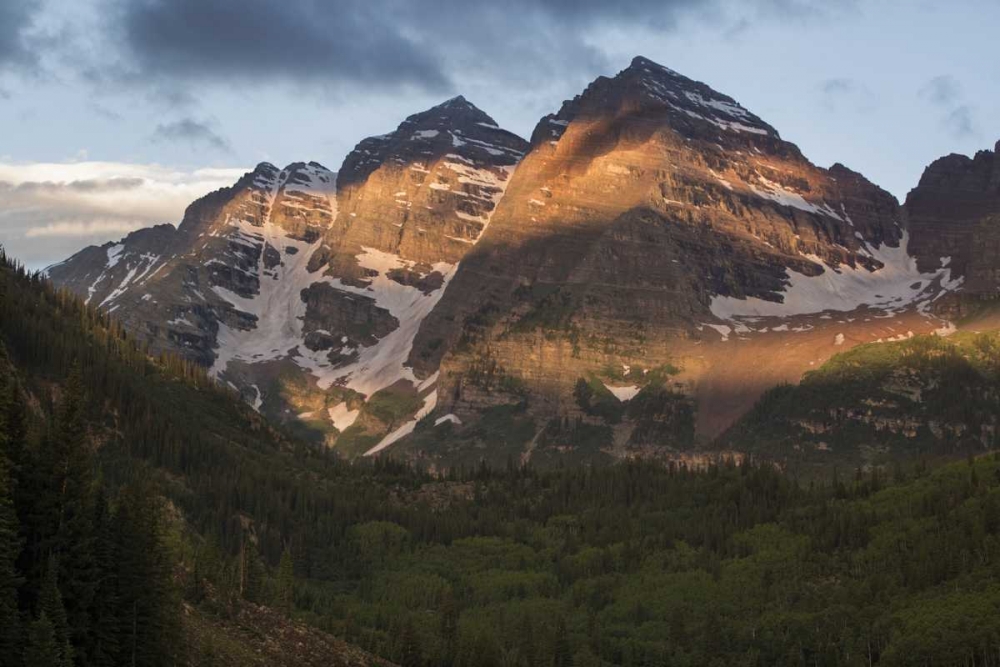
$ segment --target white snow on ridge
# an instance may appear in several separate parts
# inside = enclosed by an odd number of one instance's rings
[[[122,253],[125,248],[124,244],[118,243],[107,249],[107,260],[106,269],[110,269],[116,266],[119,261],[120,261]]]
[[[305,176],[310,180],[306,184],[290,182],[284,182],[284,189],[286,193],[299,192],[318,197],[326,197],[336,215],[336,191],[337,173],[315,164],[308,164],[297,173]],[[285,206],[290,206],[286,201]]]
[[[386,436],[375,446],[365,452],[364,456],[370,456],[376,454],[395,442],[412,433],[419,421],[428,415],[435,409],[437,402],[437,392],[436,390],[425,396],[423,405],[413,418]]]
[[[258,260],[257,273],[260,278],[260,292],[249,299],[220,286],[213,286],[212,290],[239,310],[257,317],[255,328],[249,331],[234,328],[219,322],[217,356],[209,374],[218,377],[226,368],[231,359],[250,363],[282,358],[303,339],[302,329],[306,306],[301,297],[301,290],[316,282],[316,275],[308,272],[308,262],[313,253],[322,243],[322,238],[311,244],[288,237],[282,228],[272,223],[268,214],[263,227],[256,227],[242,220],[231,222],[237,229],[230,239],[241,238],[254,247],[266,243],[275,248],[293,247],[298,251],[293,254],[283,253],[281,263],[269,271],[276,279],[265,278],[264,254],[263,249]],[[280,183],[275,183],[269,194],[269,210],[273,206]],[[336,198],[330,197],[334,217],[336,214]],[[332,187],[335,192],[335,177]]]
[[[276,248],[295,247],[299,252],[282,255],[282,263],[270,270],[277,276],[276,280],[264,277],[264,252],[260,253],[258,273],[261,277],[259,293],[249,299],[220,286],[213,286],[212,290],[240,311],[256,316],[256,327],[249,331],[234,328],[219,322],[217,357],[209,373],[216,376],[225,370],[230,360],[237,360],[251,363],[282,358],[303,339],[302,328],[306,305],[300,296],[301,290],[315,282],[315,276],[307,271],[309,258],[321,241],[311,244],[287,237],[283,229],[267,221],[263,228],[255,228],[241,221],[239,225],[247,230],[263,231],[263,241]]]
[[[895,248],[885,245],[871,249],[871,256],[885,265],[877,271],[869,271],[861,266],[853,268],[844,263],[835,269],[824,264],[820,258],[814,256],[808,257],[824,268],[819,276],[808,276],[786,268],[787,286],[780,294],[784,302],[769,301],[758,298],[739,298],[727,296],[713,296],[709,310],[720,320],[731,321],[736,318],[759,317],[783,317],[819,313],[825,311],[851,311],[864,306],[882,310],[890,314],[915,303],[922,311],[942,293],[956,290],[963,282],[962,278],[952,280],[950,267],[942,267],[932,273],[919,273],[915,259],[908,254],[908,233],[904,231],[899,247]]]
[[[360,413],[360,409],[349,410],[346,402],[341,402],[340,404],[328,409],[329,416],[335,428],[342,433],[355,422]]]
[[[613,386],[603,382],[604,386],[621,402],[627,402],[634,398],[641,390],[641,387],[633,385],[631,386]]]
[[[308,262],[322,241],[310,244],[292,239],[268,218],[262,228],[242,221],[231,222],[236,227],[230,240],[242,241],[256,249],[266,243],[276,248],[293,247],[299,251],[293,254],[282,253],[281,264],[265,272],[263,251],[255,271],[261,279],[258,293],[246,298],[218,285],[212,290],[239,310],[257,318],[254,327],[246,331],[219,323],[217,357],[210,372],[217,377],[224,373],[230,361],[251,363],[287,358],[315,377],[319,388],[325,390],[335,385],[346,387],[368,397],[400,381],[407,381],[420,393],[431,390],[415,417],[391,433],[365,454],[374,454],[411,433],[417,422],[436,408],[436,373],[421,382],[407,363],[419,327],[442,297],[459,265],[442,262],[434,263],[430,269],[443,277],[441,287],[428,293],[389,278],[393,270],[414,270],[417,263],[372,247],[362,247],[356,258],[359,267],[369,270],[372,276],[365,285],[347,284],[338,278],[307,270]],[[368,347],[358,347],[353,358],[331,361],[326,350],[312,351],[304,345],[303,321],[307,310],[300,291],[318,283],[328,284],[347,298],[368,298],[399,321],[398,327]],[[482,190],[467,195],[495,203],[502,197],[514,168],[478,169],[459,156],[450,154],[446,168],[455,174],[459,183],[477,186]],[[335,427],[342,431],[354,423],[360,410],[348,410],[345,402],[326,411]],[[465,243],[474,244],[486,229],[492,214],[492,209],[481,216],[468,216],[483,226],[476,239],[460,239]],[[336,213],[335,180],[329,184],[330,199]],[[276,184],[269,194],[271,207],[282,184]]]
[[[781,205],[796,208],[807,212],[825,216],[844,221],[842,217],[826,204],[817,205],[807,201],[800,194],[787,189],[778,184],[758,175],[759,179],[767,190],[759,189],[750,184],[751,190],[758,196],[775,202]]]
[[[386,310],[398,320],[399,326],[372,346],[361,348],[355,362],[342,366],[335,366],[329,362],[324,351],[314,352],[300,346],[295,362],[316,376],[320,389],[327,389],[335,383],[341,384],[368,397],[400,380],[407,380],[416,386],[418,381],[406,363],[421,323],[439,301],[458,266],[439,262],[431,267],[445,277],[440,288],[428,294],[415,287],[401,284],[388,277],[389,272],[395,269],[411,268],[414,263],[372,248],[363,248],[364,252],[357,257],[360,266],[378,272],[369,285],[362,287],[344,284],[339,279],[327,278],[323,279],[340,291],[373,299],[378,307]]]

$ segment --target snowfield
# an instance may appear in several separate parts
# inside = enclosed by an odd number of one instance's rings
[[[267,214],[262,228],[243,220],[231,220],[230,241],[261,251],[254,272],[259,279],[259,293],[246,297],[218,285],[211,290],[239,311],[255,318],[254,328],[240,329],[219,322],[217,355],[210,373],[222,380],[231,360],[250,364],[287,358],[310,374],[322,391],[338,385],[368,397],[403,380],[410,383],[421,393],[428,391],[422,407],[412,419],[387,435],[366,454],[375,454],[413,431],[417,422],[436,408],[436,373],[421,382],[407,364],[419,327],[441,299],[459,265],[441,262],[431,265],[429,272],[442,275],[442,285],[429,293],[389,278],[394,270],[415,271],[416,263],[394,254],[365,246],[355,257],[359,267],[369,270],[368,284],[347,284],[337,277],[323,274],[327,266],[309,273],[308,262],[324,241],[309,243],[289,237],[287,231],[272,222],[270,216],[280,191],[297,191],[316,196],[324,196],[329,201],[334,220],[337,212],[335,175],[307,165],[307,183],[286,183],[287,173],[272,182],[256,184],[265,190]],[[317,283],[329,284],[345,297],[360,296],[371,300],[397,320],[400,326],[368,347],[360,347],[351,361],[330,361],[327,350],[312,351],[304,345],[304,321],[307,306],[301,295],[303,290]],[[489,169],[479,169],[460,156],[450,153],[444,167],[455,174],[459,183],[477,186],[485,191],[478,197],[496,204],[503,195],[515,167],[503,167],[500,175]],[[361,410],[349,410],[345,402],[326,410],[331,422],[341,432],[352,426]],[[475,239],[455,239],[474,246],[489,224],[492,211],[481,216],[466,216],[483,226]],[[266,269],[263,249],[268,245],[281,252],[281,263]],[[446,421],[461,423],[453,414]],[[432,189],[448,188],[431,182]],[[255,403],[262,404],[259,390]]]
[[[713,296],[710,305],[711,313],[720,320],[732,321],[738,318],[767,317],[785,317],[820,313],[826,311],[850,311],[863,307],[881,310],[890,316],[907,307],[915,305],[924,312],[931,302],[945,293],[959,288],[964,279],[952,279],[947,259],[934,273],[919,273],[915,259],[908,254],[908,233],[904,231],[899,246],[895,248],[885,245],[876,248],[869,246],[870,256],[884,264],[882,268],[872,272],[861,266],[841,265],[835,268],[827,265],[818,257],[812,256],[807,257],[822,267],[823,272],[816,276],[809,276],[786,268],[787,283],[785,289],[779,293],[781,301],[771,301],[758,298],[739,298],[727,296]]]

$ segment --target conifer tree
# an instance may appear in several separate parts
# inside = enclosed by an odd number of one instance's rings
[[[404,626],[401,638],[400,663],[401,667],[420,667],[423,661],[418,637],[412,619],[408,618]]]
[[[163,539],[161,512],[158,502],[147,485],[133,484],[123,490],[117,503],[116,528],[117,577],[120,660],[130,665],[154,667],[173,664],[179,645],[176,639],[177,627],[180,611],[173,595],[169,555]]]
[[[290,616],[294,605],[294,572],[293,563],[290,551],[286,547],[282,554],[278,570],[278,607],[286,616]]]
[[[111,667],[116,664],[119,647],[118,636],[119,630],[117,580],[117,554],[113,519],[107,498],[102,487],[98,487],[95,503],[94,529],[96,538],[94,554],[97,577],[94,599],[90,612],[91,630],[88,651],[89,664],[95,667]]]
[[[55,644],[59,657],[58,663],[51,663],[69,666],[73,665],[73,650],[70,642],[69,627],[60,589],[58,583],[58,576],[59,570],[58,559],[54,556],[50,556],[47,561],[39,597],[39,621],[43,615],[50,623]]]
[[[55,635],[55,631],[52,623],[43,610],[36,620],[29,625],[23,656],[23,667],[53,667],[62,664],[62,656]]]
[[[14,507],[13,496],[13,481],[6,453],[8,441],[4,416],[5,406],[0,405],[0,665],[16,665],[20,660],[21,632],[21,624],[18,606],[18,589],[24,580],[17,574],[16,563],[21,546],[18,518]]]
[[[60,580],[71,638],[77,647],[88,643],[89,613],[93,598],[97,575],[94,563],[93,500],[93,463],[86,431],[85,410],[85,395],[81,367],[75,363],[67,380],[54,434],[61,482],[61,512],[56,543],[60,559]]]
[[[573,667],[573,658],[566,625],[564,618],[560,617],[557,623],[554,641],[553,658],[552,667]]]

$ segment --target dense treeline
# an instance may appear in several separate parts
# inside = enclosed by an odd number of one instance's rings
[[[176,628],[179,619],[158,498],[139,482],[112,492],[94,475],[93,444],[87,433],[83,381],[78,369],[71,373],[51,414],[32,408],[0,346],[0,664],[12,667],[148,665],[171,665],[179,658]]]
[[[149,476],[182,517],[179,578],[188,602],[222,615],[239,599],[269,604],[402,664],[412,666],[767,665],[999,665],[1000,654],[1000,463],[991,455],[931,471],[920,465],[842,474],[827,485],[802,484],[766,464],[725,464],[698,471],[639,462],[541,473],[512,465],[503,471],[468,470],[437,481],[389,461],[350,465],[286,439],[194,370],[172,359],[151,360],[114,323],[10,264],[0,268],[0,334],[24,380],[19,386],[23,410],[48,415],[27,439],[41,456],[14,473],[11,496],[0,503],[0,531],[18,538],[1,540],[0,585],[3,618],[19,618],[20,639],[3,634],[0,648],[26,641],[60,657],[70,649],[79,663],[107,644],[120,656],[129,636],[121,621],[130,580],[122,572],[163,571],[166,561],[119,563],[112,596],[82,585],[109,558],[96,547],[124,550],[119,540],[162,541],[162,527],[135,523],[154,515],[152,495],[136,490],[134,480]],[[94,555],[69,563],[61,556],[73,547],[50,528],[38,533],[20,505],[21,487],[73,452],[96,450],[96,460],[72,465],[78,478],[62,488],[92,488],[89,528],[69,531]],[[59,516],[79,517],[71,492],[63,499]],[[76,363],[87,383],[83,392],[69,371]],[[100,625],[97,600],[116,621]],[[165,583],[159,609],[174,604]],[[91,450],[58,443],[89,442]],[[164,615],[161,637],[172,630]]]

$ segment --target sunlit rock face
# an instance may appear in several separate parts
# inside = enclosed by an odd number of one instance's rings
[[[842,348],[845,330],[873,317],[926,310],[932,297],[956,285],[941,263],[918,270],[907,254],[899,206],[892,196],[845,167],[817,168],[771,126],[727,96],[643,58],[612,78],[601,78],[536,126],[530,146],[481,241],[462,263],[443,300],[422,328],[411,362],[441,369],[442,410],[468,422],[485,409],[526,401],[537,419],[611,426],[602,449],[622,455],[645,451],[654,444],[684,448],[716,433],[747,409],[764,389],[780,381],[793,381],[812,364]],[[676,415],[626,415],[615,425],[582,407],[577,387],[587,377],[611,393],[640,390],[622,406],[644,399],[643,389],[655,385],[693,397],[696,429],[662,429],[655,425]],[[752,368],[729,368],[728,379],[718,377],[737,356],[736,348],[797,345],[816,329],[825,331],[800,350],[767,359],[744,355]],[[909,326],[925,331],[942,325],[934,317],[919,315]],[[658,370],[668,364],[680,370],[664,383]],[[556,434],[555,441],[573,442],[574,437]]]
[[[364,140],[347,158],[339,175],[316,163],[295,163],[283,169],[263,163],[236,184],[193,203],[177,229],[167,226],[137,232],[118,243],[87,249],[49,271],[52,279],[118,316],[156,351],[174,352],[205,365],[219,381],[232,386],[257,408],[333,442],[361,416],[362,440],[376,446],[382,437],[411,420],[412,414],[365,418],[359,406],[379,392],[391,388],[418,403],[434,389],[405,364],[417,329],[440,298],[461,259],[479,240],[528,142],[500,129],[490,117],[460,97],[406,119],[394,133]]]
[[[973,158],[953,154],[937,160],[926,168],[917,187],[908,194],[905,207],[912,239],[910,248],[922,270],[937,266],[942,257],[949,257],[953,273],[965,279],[965,293],[979,296],[995,296],[1000,288],[1000,141],[995,150],[980,151]]]
[[[460,96],[407,119],[389,134],[362,140],[335,173],[316,163],[259,166],[236,184],[193,203],[180,226],[142,230],[115,244],[87,249],[50,271],[52,279],[118,316],[156,351],[171,351],[198,361],[262,412],[351,456],[387,452],[438,467],[511,462],[605,461],[618,457],[651,456],[693,462],[705,459],[700,449],[746,412],[763,391],[781,382],[797,382],[803,373],[853,345],[952,329],[942,318],[941,298],[990,277],[986,253],[968,249],[969,242],[989,248],[991,236],[979,222],[995,210],[996,184],[994,154],[931,168],[903,212],[895,198],[844,166],[817,168],[767,123],[726,95],[641,57],[615,77],[601,77],[538,124],[529,143],[499,128],[491,118]],[[947,202],[956,192],[970,201],[974,214],[948,217]],[[936,253],[933,238],[943,224],[950,254]]]

